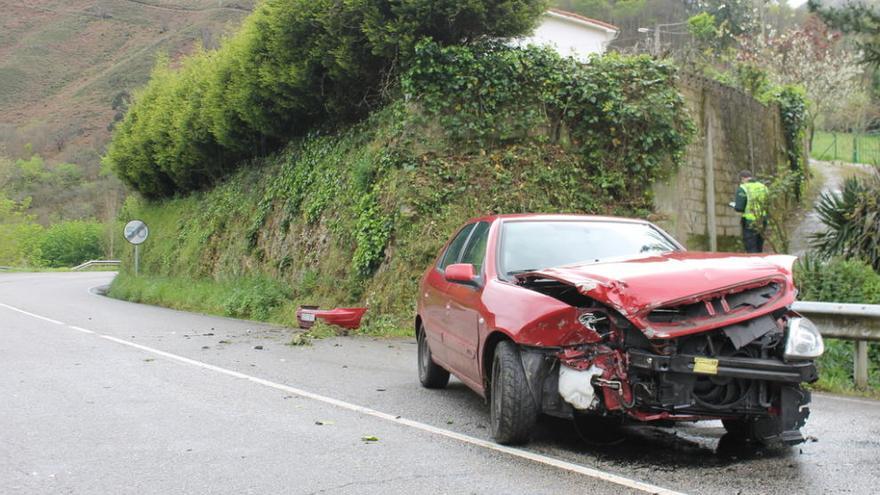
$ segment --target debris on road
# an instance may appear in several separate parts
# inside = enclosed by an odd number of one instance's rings
[[[304,306],[297,309],[296,314],[300,329],[310,329],[318,318],[329,324],[352,330],[359,328],[361,320],[367,309],[363,307],[357,308],[337,308],[330,310],[321,310],[316,306]]]
[[[294,346],[304,346],[311,345],[311,340],[310,336],[306,333],[298,333],[293,335],[289,345]]]

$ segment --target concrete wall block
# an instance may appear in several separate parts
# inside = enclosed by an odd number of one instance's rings
[[[655,207],[661,215],[677,219],[671,233],[684,242],[691,236],[705,236],[707,230],[706,195],[706,178],[707,115],[711,115],[714,163],[713,167],[715,200],[714,210],[718,236],[740,236],[740,216],[726,204],[733,200],[739,183],[738,172],[745,168],[752,168],[754,173],[767,177],[775,173],[778,165],[786,161],[786,149],[779,110],[775,105],[764,106],[745,93],[698,75],[682,74],[677,86],[684,96],[688,111],[699,131],[687,148],[685,160],[669,180],[655,186]]]

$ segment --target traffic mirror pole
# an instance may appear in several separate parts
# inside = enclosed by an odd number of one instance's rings
[[[140,251],[139,247],[147,238],[149,234],[149,230],[145,223],[139,220],[133,220],[126,224],[123,234],[128,242],[134,245],[134,272],[135,276],[139,276],[139,263]]]

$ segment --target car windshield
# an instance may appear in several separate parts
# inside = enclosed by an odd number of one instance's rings
[[[605,221],[508,221],[503,224],[501,242],[500,273],[510,275],[546,268],[581,263],[591,263],[611,258],[677,250],[677,246],[655,228],[642,224]]]

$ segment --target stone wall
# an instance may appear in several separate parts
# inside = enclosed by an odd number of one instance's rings
[[[698,132],[687,149],[685,161],[675,174],[667,180],[654,186],[657,223],[691,249],[736,250],[740,235],[740,215],[727,205],[734,199],[739,180],[737,175],[741,169],[750,169],[759,179],[770,179],[780,164],[786,163],[785,141],[779,109],[774,105],[766,106],[745,93],[700,76],[683,75],[678,83]]]

